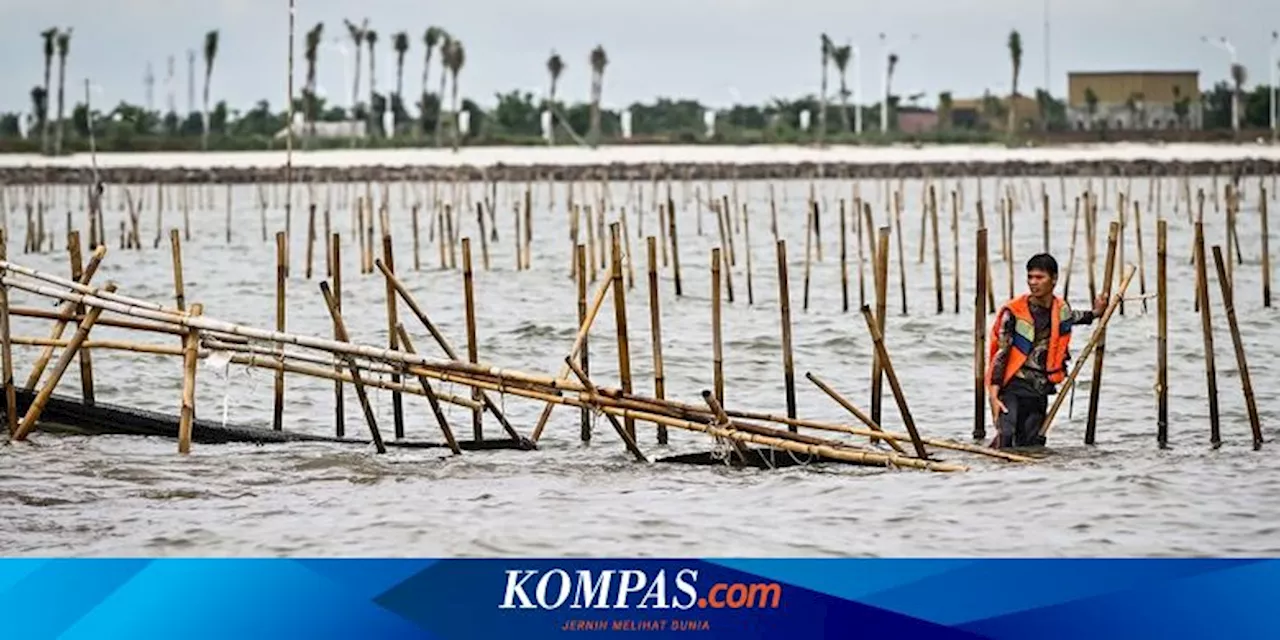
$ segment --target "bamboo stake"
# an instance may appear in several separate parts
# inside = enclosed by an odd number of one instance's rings
[[[958,195],[956,190],[951,190],[951,207],[952,219],[951,226],[953,242],[953,293],[954,313],[959,314],[961,302],[961,276],[960,253],[960,240]]]
[[[8,287],[0,284],[0,366],[2,370],[7,427],[6,431],[11,437],[16,434],[18,425],[16,391],[13,374],[13,357],[11,345],[11,331],[10,314],[11,310],[9,302]],[[6,229],[0,229],[0,261],[7,261],[7,253],[8,235]]]
[[[728,246],[731,242],[732,229],[730,225],[732,224],[727,214],[724,214],[722,210],[717,210],[716,215],[718,226],[720,239],[722,248]],[[732,273],[732,268],[731,260],[729,256],[731,252],[723,250],[717,253],[723,258],[723,273],[727,286],[727,290],[729,302],[733,303],[733,293],[731,273]],[[727,207],[727,196],[724,196],[725,207]],[[718,284],[716,289],[719,290]]]
[[[463,266],[464,300],[465,322],[466,326],[468,362],[474,365],[478,363],[478,340],[476,328],[474,289],[471,255],[470,237],[462,237],[461,243]],[[474,409],[472,416],[473,436],[476,441],[484,440],[483,434],[482,415],[480,411]],[[477,396],[473,395],[473,400],[478,400]]]
[[[389,347],[392,351],[399,350],[399,335],[394,328],[399,324],[395,290],[388,280],[385,290]],[[403,398],[399,392],[393,392],[392,396],[393,410],[394,434],[395,439],[399,440],[405,437]],[[382,238],[383,264],[390,273],[395,274],[394,255],[391,236],[385,226]],[[394,370],[391,375],[391,381],[396,384],[401,383],[401,374]]]
[[[380,259],[374,264],[392,284],[401,299],[410,310],[427,329],[442,350],[452,363],[460,364],[461,362],[452,346],[425,313],[414,297],[400,279],[389,271]],[[514,440],[528,446],[533,444],[523,440],[510,424],[501,409],[488,394],[480,393],[480,401],[494,416],[507,434]],[[396,353],[388,354],[384,352],[383,356],[390,356],[402,363],[408,364],[427,362],[422,356],[406,358]],[[346,345],[336,344],[328,347],[342,347]],[[417,373],[411,367],[410,372]]]
[[[859,306],[866,304],[866,298],[865,275],[863,241],[864,230],[862,210],[863,205],[855,200],[855,210],[854,214],[857,250],[859,293]],[[866,226],[866,232],[869,236],[871,232],[871,226]],[[866,204],[867,210],[869,216],[870,205]],[[874,266],[874,257],[872,260]]]
[[[56,363],[48,381],[42,386],[12,435],[13,441],[23,441],[34,428],[41,414],[58,383],[83,343],[87,340],[89,332],[103,311],[101,308],[92,308],[88,312]],[[104,289],[107,293],[114,292],[117,286],[114,282],[108,282]],[[8,406],[11,412],[16,413],[16,402]]]
[[[588,279],[586,267],[587,254],[585,245],[577,243],[575,252],[577,279],[578,317],[579,327],[585,322],[588,312]],[[580,437],[582,442],[590,442],[592,434],[592,428],[591,413],[589,407],[583,407],[580,416]],[[589,347],[589,334],[583,341],[579,356],[584,375],[589,375],[590,368]]]
[[[984,274],[989,275],[987,260],[987,229],[981,226],[976,233],[975,264],[974,336],[974,423],[972,435],[974,440],[981,441],[986,437],[985,421],[986,417],[986,391],[985,378],[987,350],[985,318],[987,314],[986,308],[988,279]]]
[[[1075,212],[1073,217],[1070,246],[1066,274],[1064,280],[1064,286],[1063,295],[1064,299],[1069,299],[1071,277],[1073,270],[1076,251],[1076,247],[1078,227],[1080,216],[1080,197],[1075,198]]]
[[[199,341],[199,329],[191,329],[184,338],[184,348],[182,398],[179,429],[179,453],[184,455],[190,452],[193,423],[195,411],[195,393],[196,375]],[[198,316],[203,313],[203,306],[196,302],[191,309],[191,315]]]
[[[276,280],[276,330],[282,333],[285,329],[286,307],[286,283],[287,277],[286,268],[286,233],[282,231],[276,233],[276,255],[277,259]],[[274,378],[273,430],[279,431],[283,429],[284,393],[284,370],[278,370]]]
[[[24,386],[24,390],[29,391],[34,390],[52,356],[53,351],[52,347],[47,347],[41,353],[34,364],[33,369]],[[106,254],[106,245],[100,245],[94,252],[87,266],[78,280],[72,282],[83,286],[90,282],[101,264]],[[77,305],[68,302],[63,304],[59,310],[60,319],[55,324],[49,336],[54,339],[60,338],[65,330],[68,320],[75,311]],[[38,272],[13,265],[6,260],[2,268],[7,271],[27,275],[35,274]],[[63,280],[40,274],[43,279],[50,280]],[[112,293],[115,289],[111,289],[105,293]]]
[[[806,377],[830,397],[875,432],[877,436],[873,438],[873,443],[879,439],[877,435],[885,433],[879,424],[864,413],[826,383],[811,373],[807,372]],[[891,447],[900,454],[907,455],[905,449],[894,439],[887,439]]]
[[[1050,253],[1050,205],[1049,198],[1047,191],[1043,191],[1044,187],[1042,182],[1042,207],[1043,213],[1042,217],[1043,237],[1043,252],[1047,254]]]
[[[713,248],[711,252],[711,318],[713,357],[713,377],[716,396],[721,399],[724,395],[724,385],[721,328],[721,248]]]
[[[1089,342],[1076,362],[1070,374],[1059,390],[1051,406],[1039,431],[1041,437],[1046,437],[1053,424],[1053,420],[1070,391],[1084,365],[1098,344],[1106,327],[1124,295],[1137,270],[1131,265],[1126,267],[1118,292],[1113,295],[1108,307],[1099,321],[1099,328],[1092,334]]]
[[[917,456],[921,459],[927,459],[928,456],[915,425],[900,385],[887,352],[882,335],[869,307],[864,305],[861,310],[865,320],[879,359],[895,399],[905,426],[910,434]]]
[[[631,425],[629,429],[623,426],[612,413],[605,413],[607,419],[624,444],[626,448],[638,461],[648,463],[647,459],[636,443],[634,433],[634,417],[624,416],[624,420]],[[573,361],[572,357],[565,357],[565,363],[592,395],[597,395],[597,391],[585,372]],[[584,412],[588,410],[584,403]]]
[[[649,235],[646,239],[647,248],[650,318],[650,323],[652,342],[654,377],[654,390],[655,398],[659,400],[665,399],[665,381],[662,351],[660,300],[658,289],[656,239]],[[663,445],[668,443],[667,426],[658,424],[657,429],[658,444]]]
[[[354,359],[351,355],[341,354],[346,364],[367,422],[373,442],[379,455],[387,452],[364,386]],[[321,281],[320,288],[333,322],[338,342],[349,342],[349,336],[345,323],[327,282]],[[283,370],[278,375],[277,379],[283,379]],[[277,238],[282,237],[283,232],[278,232]]]
[[[1090,385],[1090,392],[1087,424],[1084,439],[1085,444],[1090,445],[1095,444],[1095,438],[1104,359],[1106,346],[1106,336],[1104,327],[1100,327],[1096,332],[1096,348],[1097,356],[1094,361],[1094,367]],[[1112,222],[1109,229],[1108,244],[1103,283],[1103,295],[1110,297],[1112,289],[1112,281],[1117,260],[1119,236],[1122,231],[1122,225],[1118,222]],[[1123,297],[1119,303],[1123,307]]]
[[[908,313],[906,273],[905,268],[905,252],[903,246],[903,236],[901,218],[901,199],[898,193],[895,193],[894,202],[895,227],[897,234],[897,241],[898,257],[900,280],[899,278],[902,315],[907,315]],[[867,232],[870,233],[869,227]]]
[[[1215,449],[1221,445],[1215,358],[1208,294],[1206,259],[1204,245],[1203,223],[1198,221],[1195,224],[1194,256],[1197,273],[1197,296],[1202,324],[1210,416],[1211,444]]]
[[[787,417],[794,419],[797,414],[791,328],[789,283],[786,254],[786,240],[780,239],[776,243],[781,321],[784,379]],[[797,428],[793,425],[789,425],[789,430],[793,433],[797,432]]]
[[[722,406],[711,391],[704,389],[702,392],[702,397],[715,416],[715,421],[714,425],[732,432],[736,432],[732,422],[724,410]],[[749,452],[743,443],[736,439],[728,439],[728,440],[741,461],[745,465],[749,456]]]
[[[1157,400],[1157,440],[1161,449],[1167,448],[1168,428],[1168,368],[1167,309],[1168,294],[1167,285],[1167,222],[1163,219],[1157,219],[1157,226],[1157,378],[1156,382]]]
[[[839,205],[839,232],[840,236],[839,245],[839,254],[841,281],[842,307],[842,312],[848,312],[849,306],[848,275],[847,262],[847,244],[846,239],[847,233],[846,226],[847,228],[846,219],[847,217],[845,199],[841,198]]]
[[[178,230],[175,228],[170,230],[170,235],[174,283],[174,289],[177,308],[180,311],[185,311],[185,304],[184,281],[182,264],[181,243]]]
[[[91,406],[95,405],[92,359],[90,351],[82,349],[79,354],[82,394],[82,401],[85,406]],[[71,265],[71,275],[73,280],[81,277],[83,269],[80,239],[78,231],[72,231],[69,235],[68,242],[69,254]],[[86,310],[81,305],[77,305],[75,309],[76,316],[82,316]]]
[[[429,383],[427,376],[417,376],[423,394],[427,399],[433,414],[450,449],[454,455],[461,455],[462,451],[447,420],[439,404],[439,399]],[[395,331],[405,351],[410,354],[416,353],[409,335],[402,324],[396,323]]]
[[[340,314],[342,307],[342,286],[341,251],[340,234],[336,233],[331,235],[332,277],[333,281],[332,292],[335,306]],[[336,437],[341,438],[345,436],[345,415],[343,383],[339,379],[335,384],[335,431]],[[333,363],[335,372],[341,372],[341,358],[335,354]],[[334,339],[338,340],[338,326],[336,322],[332,324]]]
[[[1142,236],[1141,216],[1139,204],[1136,200],[1134,203],[1134,232],[1138,257],[1139,291],[1141,296],[1146,296],[1145,261]],[[1148,310],[1148,306],[1144,297],[1142,304],[1144,315]]]
[[[624,206],[620,211],[621,234],[623,245],[624,255],[627,271],[627,289],[634,289],[635,273],[633,255],[631,249],[630,239],[627,221],[626,209]]]
[[[1213,251],[1219,285],[1234,349],[1253,438],[1253,450],[1257,451],[1261,449],[1263,440],[1256,401],[1248,369],[1244,347],[1240,334],[1234,304],[1233,287],[1223,259],[1221,248],[1215,245]],[[1231,264],[1228,258],[1227,265]]]
[[[316,227],[316,204],[312,202],[309,206],[307,237],[306,261],[305,270],[305,277],[308,281],[312,278],[313,270],[314,244],[317,236]],[[286,232],[286,239],[288,235]]]
[[[753,306],[754,302],[752,275],[752,250],[749,229],[749,217],[747,205],[743,202],[742,209],[742,225],[744,236],[744,247],[746,262],[746,279],[748,298],[748,304]]]
[[[1271,308],[1271,268],[1269,248],[1268,206],[1267,191],[1264,185],[1260,190],[1260,198],[1259,207],[1261,218],[1261,249],[1263,302],[1265,308]],[[1273,183],[1275,177],[1273,174]]]
[[[808,217],[806,222],[805,243],[805,255],[803,285],[802,310],[807,312],[809,305],[810,279],[811,273],[813,232],[814,220],[816,213],[816,204],[811,199]]]
[[[614,295],[615,323],[617,338],[618,363],[621,389],[624,394],[630,394],[632,390],[631,369],[625,294],[626,290],[623,286],[622,263],[622,245],[620,224],[615,222],[609,225],[612,260],[611,269],[612,287]],[[635,425],[633,420],[627,419],[625,423],[625,431],[633,441],[635,437]]]
[[[934,188],[931,185],[929,193],[930,203],[929,210],[931,225],[931,233],[933,244],[934,274],[936,297],[936,314],[942,314],[944,310],[944,298],[941,259],[941,252],[939,238],[937,206]]]
[[[883,336],[887,326],[887,294],[889,235],[890,231],[887,226],[879,229],[877,249],[872,253],[872,259],[875,263],[873,269],[875,283],[876,313],[876,325]],[[872,355],[871,402],[873,422],[880,424],[882,417],[883,395],[883,364],[879,357],[878,351],[873,348]],[[876,444],[874,437],[871,444]]]
[[[477,203],[476,207],[477,221],[481,246],[482,260],[483,267],[485,271],[490,271],[490,263],[488,245],[488,236],[486,232],[484,211],[482,203]]]
[[[674,277],[674,286],[676,297],[682,297],[682,283],[680,271],[678,244],[678,234],[676,218],[676,212],[673,201],[668,192],[667,205],[667,217],[668,231],[671,247],[670,251],[671,255],[671,261]]]

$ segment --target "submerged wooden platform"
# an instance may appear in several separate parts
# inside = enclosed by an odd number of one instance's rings
[[[46,405],[36,430],[61,434],[146,436],[175,439],[179,437],[180,416],[98,402],[87,406],[78,398],[55,394]],[[224,425],[220,422],[196,418],[193,423],[191,438],[193,443],[212,444],[244,443],[257,445],[308,442],[343,444],[366,446],[371,444],[370,440],[317,435],[231,423]],[[458,446],[465,451],[531,450],[537,447],[524,438],[519,441],[510,439],[458,440]],[[391,440],[384,443],[389,447],[423,449],[448,448],[448,443],[418,440]],[[17,409],[20,414],[27,411],[35,395],[32,391],[17,390]],[[8,411],[4,398],[0,393],[0,409]]]

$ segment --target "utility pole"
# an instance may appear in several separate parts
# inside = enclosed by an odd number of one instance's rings
[[[188,63],[188,114],[196,112],[195,101],[195,63],[196,55],[194,50],[188,49],[187,53]]]
[[[174,91],[175,73],[175,58],[172,54],[167,57],[167,75],[166,79],[167,101],[168,112],[176,114],[176,100]]]
[[[1044,91],[1052,98],[1051,84],[1050,23],[1050,0],[1044,0]]]

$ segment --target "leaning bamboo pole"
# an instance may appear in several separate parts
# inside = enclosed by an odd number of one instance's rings
[[[372,439],[378,453],[382,454],[386,453],[386,448],[382,438],[364,386],[353,357],[344,353],[344,359],[350,372],[357,395],[365,415]],[[348,332],[342,315],[338,309],[327,282],[322,281],[320,285],[321,291],[333,322],[338,340],[345,341],[349,340]],[[283,377],[283,369],[278,375]]]
[[[878,327],[870,307],[864,305],[861,310],[878,357],[882,365],[905,426],[912,437],[912,441],[918,457],[926,460],[928,456],[918,433],[897,377],[885,346],[883,336]]]
[[[1206,260],[1204,242],[1203,223],[1198,221],[1195,223],[1194,248],[1194,257],[1197,276],[1196,280],[1198,308],[1201,316],[1208,394],[1211,444],[1215,449],[1221,445],[1219,417],[1218,395],[1214,345],[1208,293]]]
[[[106,253],[106,245],[100,245],[94,252],[87,267],[83,271],[80,278],[75,281],[69,281],[39,272],[14,265],[5,260],[0,267],[6,273],[16,273],[39,279],[71,282],[90,291],[97,291],[86,287],[96,273]],[[52,356],[53,348],[45,348],[37,358],[26,383],[23,388],[27,391],[34,390]],[[67,301],[59,309],[60,318],[55,324],[49,336],[56,339],[61,336],[65,330],[69,317],[75,312],[76,304]],[[105,294],[114,292],[114,288],[109,292],[104,290]]]
[[[1099,327],[1094,333],[1097,356],[1094,360],[1094,367],[1090,385],[1089,405],[1084,440],[1084,444],[1091,445],[1095,443],[1097,419],[1100,402],[1100,394],[1106,345],[1106,336],[1105,327]],[[1119,222],[1112,222],[1109,228],[1108,243],[1103,281],[1103,296],[1110,296],[1118,249],[1122,244],[1120,237],[1122,226]],[[1120,298],[1120,308],[1123,309],[1123,298]]]
[[[11,437],[15,441],[23,441],[34,428],[58,383],[83,343],[87,340],[88,334],[103,310],[99,308],[91,308],[78,326],[77,330],[55,364],[49,378],[37,393]],[[108,282],[104,289],[107,293],[114,292],[117,287],[115,282]],[[16,403],[10,406],[10,411],[16,413]]]
[[[1253,438],[1253,449],[1256,451],[1261,449],[1263,441],[1257,405],[1250,377],[1243,343],[1241,338],[1234,304],[1233,285],[1224,263],[1221,247],[1215,245],[1212,249],[1223,303],[1233,345]]]

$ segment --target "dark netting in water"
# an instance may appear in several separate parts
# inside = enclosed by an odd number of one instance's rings
[[[53,394],[41,414],[37,430],[51,432],[87,435],[126,435],[177,438],[180,418],[175,415],[98,402],[91,406],[84,405],[80,399]],[[197,418],[193,423],[192,442],[199,444],[247,443],[260,444],[299,442],[323,442],[367,445],[371,440],[333,437],[275,430],[238,424],[224,424]],[[508,449],[521,449],[523,444],[507,439],[477,441],[458,441],[459,448],[470,451]],[[445,443],[421,441],[393,441],[386,441],[386,446],[409,448],[435,448],[448,447]],[[19,418],[28,408],[36,393],[17,389],[17,400]],[[3,394],[0,394],[0,407],[8,411]]]

